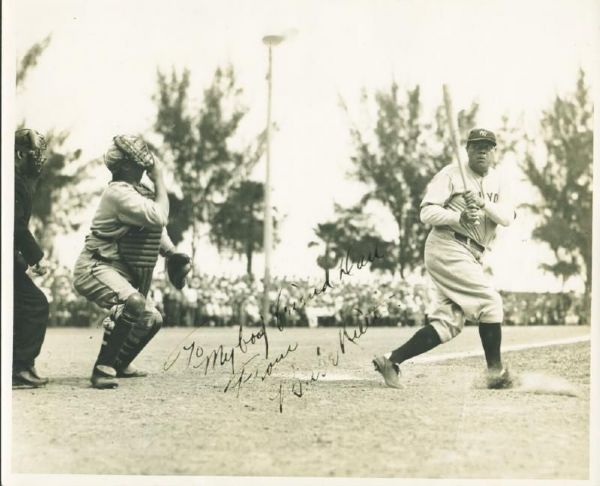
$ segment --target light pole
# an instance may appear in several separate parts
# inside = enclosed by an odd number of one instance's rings
[[[262,317],[266,326],[269,322],[270,313],[269,310],[269,291],[271,279],[270,271],[271,263],[272,242],[273,238],[271,196],[271,174],[270,172],[271,154],[270,150],[272,125],[271,121],[272,99],[272,48],[285,40],[285,35],[268,35],[263,37],[262,41],[268,48],[268,72],[267,76],[268,88],[267,115],[266,140],[266,167],[264,205],[264,220],[263,243],[265,257],[264,264],[263,294],[262,305]]]

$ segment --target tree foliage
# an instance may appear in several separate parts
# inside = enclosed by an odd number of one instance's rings
[[[82,188],[82,182],[93,179],[92,173],[102,163],[98,159],[84,163],[80,160],[81,149],[70,150],[65,146],[70,133],[66,130],[50,129],[44,133],[47,144],[46,155],[47,159],[36,185],[36,192],[32,205],[32,227],[37,238],[48,253],[52,256],[55,236],[69,233],[78,229],[81,223],[79,216],[82,209],[86,207],[92,197],[101,193],[98,187]],[[51,37],[49,34],[46,38],[30,47],[19,62],[16,77],[17,86],[23,89],[26,77],[36,65],[50,43]],[[23,128],[29,125],[23,119],[17,128]]]
[[[351,128],[351,136],[354,146],[352,161],[354,169],[351,175],[364,184],[367,189],[360,203],[363,207],[368,201],[378,201],[389,210],[396,223],[398,234],[398,239],[392,249],[395,265],[386,267],[393,271],[397,269],[401,275],[421,265],[423,248],[428,229],[419,220],[420,205],[426,186],[435,173],[453,160],[451,141],[443,105],[437,108],[435,115],[435,123],[430,124],[423,121],[422,107],[419,86],[409,90],[402,97],[398,86],[394,81],[388,89],[377,91],[374,96],[377,113],[375,127],[361,130],[355,124]],[[464,133],[473,126],[478,104],[472,104],[469,109],[460,112],[458,118],[460,132]]]
[[[554,263],[543,263],[542,268],[565,280],[577,274],[583,274],[587,296],[591,290],[592,256],[592,177],[593,155],[593,106],[584,72],[580,70],[574,92],[563,96],[556,96],[552,104],[543,114],[540,129],[545,151],[543,159],[535,156],[531,149],[526,155],[522,168],[528,179],[541,196],[540,201],[526,206],[540,219],[532,235],[535,239],[547,243],[554,253],[555,259]]]
[[[50,255],[54,250],[54,240],[57,235],[64,235],[78,230],[82,222],[80,216],[82,210],[86,208],[92,198],[100,194],[101,188],[94,183],[82,188],[84,181],[94,181],[93,172],[103,163],[98,159],[82,163],[80,148],[70,152],[65,145],[70,132],[51,130],[44,134],[47,144],[47,160],[44,165],[42,172],[36,184],[35,195],[32,202],[32,228],[36,237]],[[19,127],[26,126],[23,121]]]
[[[182,240],[185,230],[192,229],[192,253],[195,253],[195,246],[200,235],[200,224],[211,224],[220,203],[226,200],[231,189],[247,178],[263,151],[264,135],[257,137],[256,141],[241,149],[234,148],[232,143],[236,136],[241,122],[247,111],[241,100],[242,90],[237,84],[233,67],[217,68],[210,86],[204,90],[203,101],[199,107],[193,106],[189,96],[190,82],[190,72],[186,68],[180,75],[173,69],[169,76],[159,70],[157,74],[158,89],[154,99],[157,105],[157,115],[154,125],[155,132],[162,136],[163,144],[160,149],[164,159],[170,162],[175,179],[181,190],[182,197],[177,203],[170,197],[178,211],[171,211],[171,222],[167,229],[176,244]]]
[[[51,40],[51,35],[49,35],[41,41],[32,45],[18,63],[16,74],[16,84],[17,88],[22,88],[24,85],[26,77],[37,64],[39,59],[49,45]]]
[[[369,255],[373,256],[377,254],[378,258],[369,263],[370,269],[375,270],[392,271],[396,266],[395,257],[392,250],[394,242],[383,240],[377,233],[368,216],[364,214],[361,205],[345,208],[335,203],[335,214],[333,220],[318,224],[313,230],[319,241],[313,241],[309,243],[309,247],[321,246],[321,253],[317,258],[318,266],[327,272],[339,265],[344,265],[347,257],[349,262],[365,261]]]
[[[264,185],[258,182],[246,180],[232,188],[226,201],[218,205],[211,221],[211,227],[210,240],[220,249],[227,249],[237,254],[245,256],[247,264],[246,269],[248,276],[252,277],[252,263],[253,255],[263,249],[264,208]],[[274,216],[273,221],[273,231],[276,236],[278,221]]]
[[[174,243],[176,245],[183,241],[185,232],[189,229],[189,222],[193,220],[192,206],[188,203],[190,198],[180,198],[173,192],[169,192],[168,196],[170,204],[169,219],[167,226],[167,231],[171,239]]]

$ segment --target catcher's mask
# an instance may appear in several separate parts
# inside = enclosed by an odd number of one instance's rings
[[[15,155],[20,157],[25,156],[23,168],[28,173],[32,175],[39,175],[41,172],[46,161],[46,154],[47,144],[44,136],[35,130],[25,128],[15,131]]]
[[[104,156],[105,166],[114,174],[128,161],[132,162],[139,167],[145,170],[150,170],[154,165],[154,158],[147,145],[141,137],[130,135],[118,135],[113,138],[113,142],[111,146]]]

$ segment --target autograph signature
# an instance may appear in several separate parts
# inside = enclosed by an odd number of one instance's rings
[[[239,396],[242,385],[254,380],[260,376],[261,381],[265,381],[272,373],[277,364],[278,364],[287,358],[289,354],[295,352],[298,348],[298,342],[288,345],[286,350],[278,355],[274,360],[269,362],[264,369],[259,370],[258,366],[254,371],[248,372],[247,373],[246,366],[260,354],[257,353],[243,363],[239,372],[233,373],[223,391],[226,393],[231,389],[233,390],[237,388],[237,392],[236,396]]]
[[[238,340],[237,344],[227,349],[223,344],[212,350],[205,355],[205,351],[203,347],[197,344],[195,340],[188,344],[186,344],[192,334],[193,334],[200,328],[197,328],[182,339],[172,350],[163,364],[163,370],[168,371],[179,359],[183,352],[187,352],[187,368],[191,367],[195,369],[203,367],[205,376],[210,369],[215,369],[217,363],[222,366],[229,362],[231,366],[231,372],[235,374],[235,364],[236,350],[242,353],[247,353],[249,345],[253,345],[262,340],[264,343],[264,356],[267,360],[269,356],[269,343],[266,326],[264,322],[261,318],[261,326],[259,331],[255,333],[251,333],[250,337],[246,339],[243,334],[243,324],[240,323],[238,333]]]
[[[256,380],[265,381],[272,375],[277,366],[294,354],[299,348],[299,342],[291,343],[273,359],[269,360],[269,338],[265,322],[261,315],[259,330],[246,337],[242,323],[238,327],[237,343],[231,346],[220,345],[208,351],[195,340],[189,341],[198,328],[187,334],[171,351],[163,364],[163,371],[168,371],[179,361],[185,361],[185,368],[200,369],[205,375],[218,367],[229,366],[230,375],[227,383],[223,390],[224,394],[235,389],[237,397],[244,386]],[[371,308],[365,315],[360,309],[355,309],[361,316],[358,326],[349,330],[344,324],[338,332],[338,340],[336,352],[328,354],[329,363],[336,368],[340,363],[340,351],[343,356],[347,351],[347,343],[357,345],[360,339],[367,331],[373,320],[378,317],[377,308],[381,306],[383,302]],[[281,288],[278,294],[274,316],[278,330],[283,332],[282,315],[297,311],[317,296],[334,287],[327,274],[323,286],[315,288],[296,302],[286,305],[281,310]],[[312,369],[309,379],[296,378],[295,370],[289,391],[298,398],[304,397],[306,388],[327,376],[327,369]],[[339,272],[339,282],[345,275],[350,276],[355,265],[360,270],[370,262],[383,257],[376,246],[374,252],[351,262],[349,250],[342,261]],[[279,384],[279,394],[275,397],[268,397],[272,400],[278,399],[280,413],[283,413],[284,389],[284,379]],[[256,351],[252,346],[263,342],[263,353],[255,352],[249,355],[249,350]],[[269,361],[265,364],[256,360],[264,353],[264,359]],[[321,356],[321,348],[316,346],[317,355]]]
[[[339,348],[335,353],[329,353],[328,358],[329,362],[333,367],[337,367],[340,362],[340,352],[345,355],[346,351],[346,342],[358,345],[359,340],[367,331],[374,319],[378,317],[377,309],[380,305],[371,308],[369,314],[364,314],[358,309],[355,310],[363,316],[362,322],[350,333],[345,325],[339,331],[339,340],[338,344]],[[301,398],[304,396],[306,389],[320,380],[326,377],[328,368],[317,370],[313,369],[310,374],[310,377],[305,379],[293,378],[289,390],[294,397]],[[278,391],[275,397],[269,397],[270,400],[277,400],[279,405],[279,411],[283,414],[284,392],[284,381],[282,380],[279,385]],[[317,347],[317,354],[320,355],[320,347]]]
[[[301,296],[298,300],[287,304],[281,309],[281,297],[282,289],[279,290],[275,305],[275,310],[274,314],[275,322],[279,330],[283,331],[283,317],[301,309],[307,305],[312,300],[329,289],[336,287],[331,283],[329,273],[327,271],[324,284],[319,287],[315,287],[305,295]],[[338,281],[341,282],[345,276],[352,276],[352,271],[356,264],[356,269],[360,270],[368,264],[385,257],[385,255],[380,254],[378,246],[375,245],[374,253],[369,252],[367,255],[361,255],[353,262],[350,256],[350,250],[347,251],[345,257],[341,259]],[[289,283],[296,288],[300,288],[296,283]]]

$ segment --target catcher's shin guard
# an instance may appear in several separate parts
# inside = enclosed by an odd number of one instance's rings
[[[114,368],[118,355],[133,327],[137,325],[141,320],[145,306],[145,300],[141,294],[135,293],[128,298],[121,314],[114,322],[114,327],[105,329],[103,341],[95,366],[102,365]]]
[[[119,352],[114,366],[117,371],[125,370],[129,365],[139,354],[161,328],[162,324],[162,317],[158,311],[153,311],[148,320],[137,323],[131,330]]]

